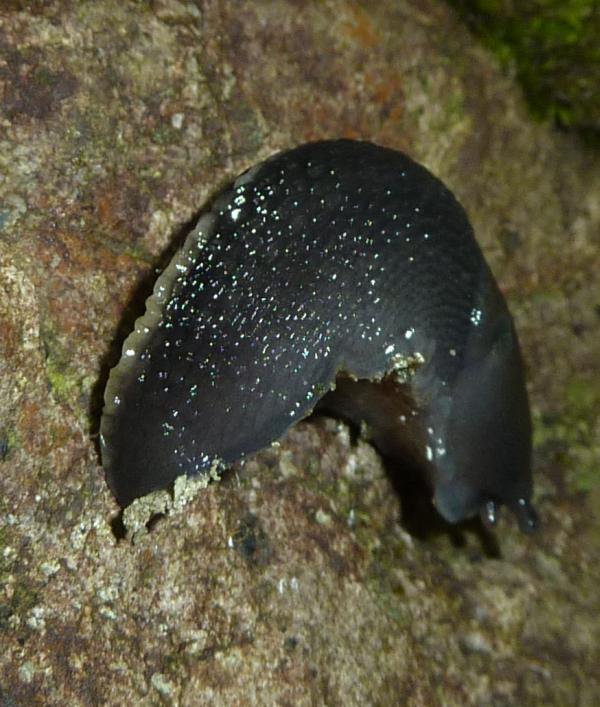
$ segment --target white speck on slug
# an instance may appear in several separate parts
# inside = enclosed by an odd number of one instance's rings
[[[481,310],[477,308],[473,308],[471,311],[470,316],[470,320],[473,324],[475,326],[479,326],[481,323],[483,314]]]

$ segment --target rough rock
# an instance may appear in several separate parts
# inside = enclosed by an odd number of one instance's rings
[[[0,12],[0,697],[3,705],[192,704],[387,705],[596,705],[600,700],[600,355],[600,158],[574,139],[530,120],[516,83],[476,44],[451,10],[437,0],[385,2],[184,2],[165,0],[143,3],[12,0]],[[402,469],[386,469],[374,450],[333,420],[301,422],[280,443],[215,483],[159,505],[149,522],[126,528],[100,470],[96,437],[105,378],[156,274],[204,205],[242,170],[275,151],[307,140],[338,136],[361,137],[407,151],[446,181],[469,211],[478,236],[515,314],[528,368],[535,427],[536,500],[544,528],[529,539],[505,516],[493,535],[474,522],[450,529],[402,490]]]

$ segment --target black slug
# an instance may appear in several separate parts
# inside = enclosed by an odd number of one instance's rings
[[[274,156],[243,174],[199,221],[186,243],[157,281],[145,312],[124,344],[121,362],[110,372],[101,424],[101,454],[109,483],[120,505],[171,483],[180,475],[208,474],[272,443],[317,405],[360,424],[384,455],[417,457],[431,485],[435,506],[452,523],[479,514],[493,523],[500,503],[516,513],[522,531],[533,530],[537,518],[531,503],[531,424],[520,350],[510,313],[478,246],[463,208],[439,180],[404,154],[365,142],[337,140],[306,144]]]

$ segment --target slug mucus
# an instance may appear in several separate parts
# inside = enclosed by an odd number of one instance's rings
[[[100,432],[101,457],[111,489],[122,506],[152,491],[168,487],[179,475],[210,474],[276,441],[292,425],[318,407],[367,428],[371,440],[384,456],[417,458],[432,489],[433,503],[444,518],[453,523],[479,514],[492,524],[502,503],[515,513],[522,531],[531,531],[538,521],[531,500],[531,424],[521,353],[510,312],[479,247],[464,210],[440,180],[404,154],[366,142],[341,139],[308,144],[277,154],[242,174],[202,217],[159,279],[108,380]]]

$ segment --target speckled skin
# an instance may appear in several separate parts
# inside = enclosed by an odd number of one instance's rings
[[[122,506],[144,493],[169,485],[179,474],[197,474],[228,464],[277,440],[290,425],[309,414],[342,371],[351,380],[392,381],[404,390],[383,423],[375,405],[358,400],[353,418],[376,428],[372,438],[385,453],[395,453],[394,436],[417,439],[424,468],[433,485],[435,505],[448,520],[456,521],[482,511],[493,522],[498,502],[515,509],[525,530],[532,527],[529,412],[517,339],[507,307],[482,256],[465,213],[448,189],[425,169],[401,153],[364,142],[341,140],[308,144],[277,155],[243,175],[200,222],[166,273],[161,276],[144,315],[124,345],[122,362],[111,372],[101,427],[101,451],[111,487]],[[329,394],[330,408],[347,410],[348,404]]]

